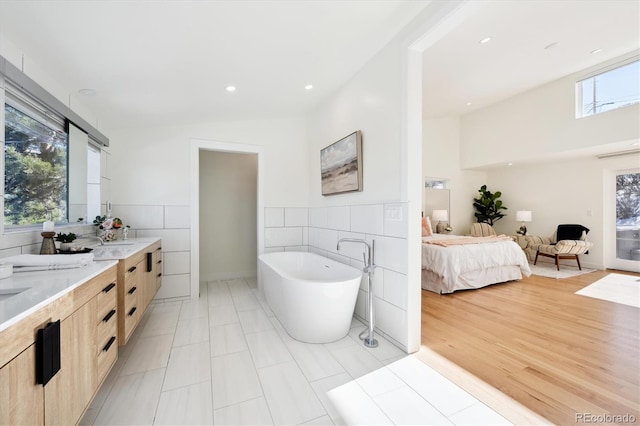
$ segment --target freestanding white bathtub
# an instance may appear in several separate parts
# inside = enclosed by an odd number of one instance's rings
[[[362,274],[360,270],[313,253],[303,252],[279,252],[259,255],[260,283],[268,304],[289,335],[297,340],[309,343],[325,343],[339,340],[348,334],[359,288]]]

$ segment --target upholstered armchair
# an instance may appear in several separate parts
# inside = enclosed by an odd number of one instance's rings
[[[559,259],[575,259],[581,271],[579,255],[587,253],[589,249],[593,246],[593,243],[586,241],[586,236],[589,231],[589,229],[581,225],[571,224],[558,225],[555,235],[548,239],[543,237],[526,236],[525,239],[530,238],[525,249],[529,258],[530,253],[535,249],[535,253],[534,266],[537,262],[538,256],[554,258],[557,269],[560,270],[559,263]]]
[[[490,224],[486,223],[473,223],[470,230],[470,235],[474,237],[495,236],[496,234],[495,230]]]

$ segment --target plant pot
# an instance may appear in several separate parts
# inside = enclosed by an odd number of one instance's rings
[[[60,243],[59,251],[71,251],[74,245],[72,242],[67,242],[69,243]]]

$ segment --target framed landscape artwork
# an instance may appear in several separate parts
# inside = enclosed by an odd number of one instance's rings
[[[358,130],[321,150],[321,177],[322,195],[331,195],[348,192],[362,191],[362,141],[361,132]]]

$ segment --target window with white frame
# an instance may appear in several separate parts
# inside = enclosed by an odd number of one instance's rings
[[[640,61],[636,61],[623,65],[589,77],[576,83],[576,92],[577,96],[576,109],[576,118],[590,116],[640,102]]]

